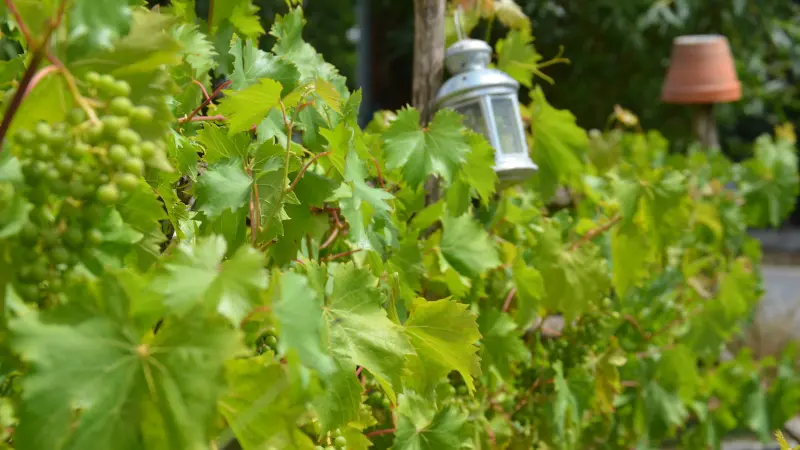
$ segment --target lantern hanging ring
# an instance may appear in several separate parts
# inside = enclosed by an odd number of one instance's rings
[[[459,4],[456,9],[454,13],[454,21],[456,33],[459,40],[465,39],[465,35],[461,19],[463,12],[462,5]]]

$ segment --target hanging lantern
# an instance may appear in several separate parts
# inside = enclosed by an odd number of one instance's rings
[[[453,77],[447,80],[436,95],[436,109],[451,108],[465,116],[465,125],[484,136],[495,149],[495,170],[501,183],[508,185],[523,181],[535,173],[537,167],[529,157],[524,127],[520,112],[518,97],[519,83],[504,72],[487,67],[491,61],[492,49],[485,41],[471,39],[461,39],[446,50],[445,65]]]

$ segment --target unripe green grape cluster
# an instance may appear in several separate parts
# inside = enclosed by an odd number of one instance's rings
[[[21,130],[14,135],[12,150],[19,160],[28,190],[24,194],[32,206],[29,217],[20,234],[19,256],[21,261],[17,275],[17,290],[27,301],[40,301],[61,291],[65,278],[76,264],[104,241],[104,234],[97,226],[112,207],[124,201],[142,182],[145,168],[160,155],[163,159],[163,142],[143,140],[136,129],[150,125],[154,118],[153,110],[148,106],[134,105],[129,97],[132,88],[124,81],[90,72],[83,81],[96,100],[98,119],[91,120],[83,109],[77,108],[69,112],[66,121],[54,123],[39,122],[31,129]]]
[[[342,434],[341,429],[336,429],[330,433],[332,440],[333,445],[329,445],[325,447],[321,446],[315,446],[315,450],[346,450],[347,440]]]

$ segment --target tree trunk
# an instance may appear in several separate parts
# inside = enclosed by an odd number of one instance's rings
[[[414,0],[415,12],[415,30],[412,96],[412,104],[420,112],[421,124],[425,127],[431,120],[435,112],[434,103],[436,94],[441,84],[444,70],[445,15],[446,7],[445,0]],[[440,196],[439,180],[432,174],[426,183],[426,204],[431,204],[437,202]]]
[[[703,145],[707,149],[720,149],[717,126],[714,115],[713,104],[705,104],[703,105],[698,105],[693,118],[693,130],[696,137]]]

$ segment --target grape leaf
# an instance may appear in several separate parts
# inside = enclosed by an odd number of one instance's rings
[[[313,450],[313,443],[296,425],[297,421],[305,411],[305,399],[301,389],[294,387],[294,381],[284,367],[266,355],[242,359],[232,359],[225,362],[225,372],[229,387],[228,394],[219,400],[218,407],[220,412],[233,431],[243,450],[255,450],[267,448],[278,448],[290,450]]]
[[[481,343],[481,362],[485,373],[490,366],[494,366],[502,376],[510,378],[513,374],[512,369],[516,362],[529,360],[531,355],[520,338],[516,323],[512,320],[510,316],[496,309],[488,309],[481,312],[478,318],[479,331],[482,336]]]
[[[79,0],[74,3],[69,15],[70,35],[70,40],[87,40],[89,48],[110,48],[114,40],[129,33],[132,15],[131,7],[138,3],[134,0],[107,0],[99,2],[92,0]]]
[[[236,157],[210,164],[208,169],[198,179],[194,187],[197,203],[197,209],[213,219],[220,216],[227,210],[235,211],[244,206],[248,201],[251,191],[253,181],[244,170],[242,161]]]
[[[325,301],[324,316],[328,331],[330,349],[335,358],[362,366],[381,379],[391,382],[392,386],[401,387],[400,380],[405,356],[413,351],[400,327],[389,320],[386,311],[382,308],[383,298],[376,286],[376,279],[366,270],[357,268],[351,263],[337,265],[333,278],[333,291]]]
[[[403,179],[413,187],[419,186],[430,174],[439,174],[448,182],[452,181],[455,174],[465,160],[470,150],[466,137],[462,131],[462,117],[454,111],[446,109],[437,112],[431,124],[424,131],[420,126],[419,112],[412,108],[403,108],[384,134],[384,148],[387,168],[391,169],[403,167]]]
[[[462,168],[458,173],[458,178],[462,180],[474,189],[482,200],[488,202],[495,192],[498,180],[496,172],[494,170],[494,150],[482,135],[475,133],[470,133],[468,139],[471,150],[466,156],[466,160]]]
[[[209,18],[211,27],[215,32],[226,21],[232,24],[241,35],[248,37],[256,37],[265,32],[260,24],[258,12],[258,7],[252,4],[250,0],[212,0],[214,7],[213,15]]]
[[[406,384],[412,386],[420,393],[430,392],[443,377],[453,370],[458,370],[470,391],[474,390],[473,376],[480,376],[481,370],[476,343],[481,337],[475,315],[467,310],[467,305],[450,300],[426,301],[419,299],[414,302],[413,309],[404,326],[404,330],[417,354],[407,356]]]
[[[198,240],[194,245],[182,244],[177,247],[176,252],[165,261],[163,269],[153,282],[154,289],[165,296],[167,306],[176,312],[181,313],[195,309],[198,304],[214,309],[230,320],[233,325],[238,327],[241,322],[260,300],[259,290],[266,288],[266,274],[263,268],[263,255],[248,246],[240,247],[229,260],[222,261],[227,249],[225,239],[220,236],[210,236]]]
[[[239,158],[243,160],[247,157],[249,146],[251,139],[247,133],[228,134],[222,128],[212,125],[205,125],[202,129],[198,130],[194,140],[204,146],[204,158],[206,162],[213,163],[222,159],[235,158]]]
[[[279,82],[282,86],[282,96],[294,90],[300,77],[298,70],[291,61],[277,57],[261,50],[251,40],[243,41],[235,37],[229,50],[234,59],[233,70],[230,76],[232,89],[240,90],[255,84],[260,78],[268,78]]]
[[[272,49],[273,53],[293,63],[297,68],[300,74],[300,83],[307,83],[319,78],[332,82],[338,90],[344,90],[345,81],[336,68],[325,61],[319,53],[309,44],[303,41],[301,34],[305,21],[302,8],[295,8],[283,16],[277,15],[269,33],[276,38],[276,42]]]
[[[749,225],[759,227],[770,225],[774,227],[779,226],[782,221],[795,207],[796,203],[795,199],[800,191],[800,176],[798,172],[798,160],[795,147],[790,141],[781,139],[773,140],[769,135],[763,135],[756,140],[753,158],[745,162],[740,169],[741,189],[746,201],[744,211]]]
[[[515,319],[517,324],[523,327],[527,326],[537,317],[540,301],[545,295],[544,281],[541,274],[534,268],[529,266],[520,258],[515,261],[512,267],[513,279],[516,290],[516,315]]]
[[[192,74],[195,79],[202,79],[207,77],[210,70],[216,66],[215,58],[216,52],[212,44],[204,33],[200,32],[197,25],[193,23],[184,23],[172,29],[172,36],[183,46],[183,57],[192,69]]]
[[[282,87],[279,82],[268,79],[263,79],[243,90],[230,92],[221,101],[217,109],[218,113],[226,116],[229,122],[229,133],[232,134],[249,130],[251,126],[257,125],[266,117],[268,112],[279,104]]]
[[[393,450],[427,450],[456,449],[460,448],[463,441],[461,430],[466,421],[466,417],[453,408],[447,407],[438,412],[430,420],[425,420],[423,415],[413,412],[400,415],[394,441]]]
[[[547,221],[544,225],[533,252],[536,256],[535,265],[543,277],[546,294],[543,298],[543,305],[550,311],[563,313],[566,321],[570,322],[585,311],[591,303],[600,301],[606,294],[609,283],[606,261],[599,257],[597,249],[589,245],[585,245],[572,249],[564,248],[559,227],[555,221]]]
[[[331,375],[325,378],[325,392],[315,400],[314,404],[320,423],[321,435],[338,428],[343,428],[351,421],[357,419],[360,408],[362,387],[355,374],[355,366],[351,364],[342,365]]]
[[[154,338],[140,338],[123,308],[117,309],[120,298],[105,298],[109,310],[92,310],[84,298],[79,306],[71,302],[69,309],[41,315],[31,312],[11,321],[12,346],[32,368],[23,381],[23,404],[20,410],[20,422],[14,433],[15,445],[21,449],[75,449],[86,450],[115,448],[131,450],[154,447],[144,444],[140,430],[146,420],[149,435],[159,435],[165,440],[159,444],[175,448],[203,448],[207,443],[216,400],[219,394],[223,363],[235,348],[235,333],[225,324],[194,314],[169,320]],[[42,433],[42,423],[47,423],[48,433]]]
[[[579,422],[582,412],[577,401],[566,380],[563,373],[563,369],[561,361],[557,361],[553,367],[556,374],[554,381],[554,388],[556,393],[556,397],[553,404],[555,428],[558,435],[563,438],[567,437],[567,430]]]
[[[497,68],[501,71],[506,73],[524,86],[530,88],[532,87],[532,80],[535,73],[541,73],[535,68],[537,63],[543,59],[533,46],[533,39],[530,28],[526,27],[524,28],[511,30],[503,39],[498,40],[496,47],[498,61]]]
[[[466,213],[459,217],[453,217],[446,215],[442,218],[442,222],[444,230],[440,246],[442,254],[448,263],[461,274],[468,277],[477,277],[487,270],[497,267],[501,264],[496,249],[492,245],[486,232]]]
[[[536,86],[532,93],[533,102],[530,108],[532,112],[532,125],[533,143],[532,156],[539,168],[537,175],[539,189],[543,196],[547,198],[551,197],[559,183],[576,184],[580,182],[580,177],[586,172],[582,158],[588,148],[588,137],[585,131],[576,124],[576,120],[573,114],[566,110],[559,110],[551,106],[547,101],[540,87]]]
[[[279,325],[280,344],[282,348],[296,350],[303,364],[315,368],[325,375],[332,373],[334,369],[333,363],[330,357],[323,347],[322,338],[323,313],[322,302],[316,291],[309,286],[308,279],[298,274],[292,273],[283,273],[277,280],[278,284],[273,301],[273,310]]]

